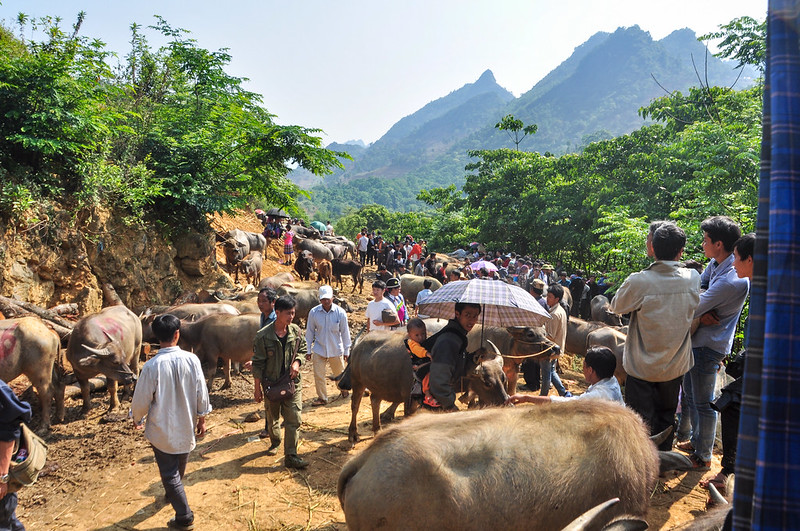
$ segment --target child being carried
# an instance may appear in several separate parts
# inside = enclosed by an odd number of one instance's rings
[[[412,318],[407,324],[407,328],[408,338],[406,342],[407,347],[411,355],[412,365],[415,375],[414,383],[411,394],[412,398],[417,397],[424,396],[423,403],[431,407],[440,407],[438,401],[430,394],[429,379],[429,373],[425,374],[424,378],[420,379],[417,375],[417,371],[420,367],[429,363],[431,359],[430,354],[421,344],[427,337],[427,333],[426,326],[423,320],[418,318]]]

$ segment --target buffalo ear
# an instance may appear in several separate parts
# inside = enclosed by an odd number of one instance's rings
[[[80,367],[95,367],[99,365],[100,359],[96,355],[92,355],[80,359],[78,363]]]

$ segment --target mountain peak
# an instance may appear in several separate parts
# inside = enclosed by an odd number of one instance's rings
[[[491,70],[487,69],[488,70],[484,71],[475,83],[476,85],[485,83],[496,84],[496,79]]]

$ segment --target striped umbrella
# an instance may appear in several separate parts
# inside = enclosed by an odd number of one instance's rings
[[[501,281],[491,280],[473,279],[470,280],[450,282],[428,296],[418,304],[420,313],[433,317],[452,319],[455,314],[454,306],[456,302],[481,304],[481,320],[484,325],[504,327],[523,326],[542,326],[550,317],[537,300],[524,290]]]

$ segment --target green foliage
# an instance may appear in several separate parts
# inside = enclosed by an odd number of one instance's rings
[[[734,19],[726,25],[720,25],[720,30],[697,38],[702,41],[722,39],[719,44],[720,50],[715,56],[738,60],[738,68],[747,65],[755,67],[763,74],[765,70],[766,60],[766,19],[762,22],[747,16]]]
[[[496,129],[506,132],[509,137],[515,145],[515,149],[519,151],[519,145],[526,136],[535,134],[538,128],[539,127],[535,124],[524,126],[522,120],[516,119],[513,115],[509,114],[500,119],[502,120],[495,125]]]
[[[131,26],[131,49],[116,72],[108,66],[112,54],[104,44],[78,35],[84,16],[82,12],[69,35],[59,27],[59,20],[48,17],[31,21],[24,14],[19,17],[20,33],[29,28],[46,36],[41,42],[15,40],[8,28],[0,32],[0,157],[0,167],[5,168],[17,191],[28,190],[33,196],[75,198],[78,205],[101,202],[127,210],[130,219],[153,218],[173,225],[205,227],[207,213],[232,210],[260,200],[297,212],[297,196],[308,195],[286,178],[292,167],[299,167],[320,176],[341,165],[339,158],[350,158],[346,154],[323,149],[318,129],[276,125],[258,95],[243,89],[244,78],[233,77],[225,71],[232,57],[224,50],[213,52],[199,47],[185,30],[173,28],[158,16],[152,28],[169,42],[158,50],[151,49],[139,25]],[[20,195],[7,190],[5,196]]]
[[[452,220],[461,215],[470,238],[486,243],[489,248],[527,253],[554,261],[559,259],[573,269],[615,270],[611,278],[617,282],[646,265],[644,243],[649,220],[674,219],[688,234],[686,258],[701,258],[699,222],[711,215],[726,214],[741,224],[744,231],[753,229],[756,211],[761,120],[761,98],[758,88],[737,91],[713,86],[690,90],[687,96],[678,93],[657,99],[639,113],[658,122],[617,138],[591,143],[580,153],[555,157],[504,149],[473,151],[462,195],[454,188],[436,189],[420,193],[419,198],[438,208],[435,217]]]

